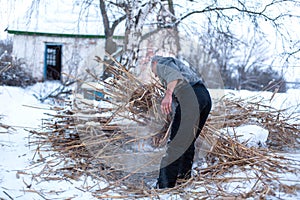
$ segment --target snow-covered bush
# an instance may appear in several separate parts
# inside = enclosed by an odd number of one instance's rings
[[[9,39],[8,41],[0,41],[0,85],[16,86],[21,87],[25,87],[31,85],[32,85],[38,81],[25,71],[26,67],[24,67],[25,63],[20,59],[14,59],[12,55],[12,43]]]
[[[18,60],[14,62],[1,62],[0,60],[0,85],[16,86],[20,87],[24,87],[32,85],[36,83],[38,81],[34,78],[23,69],[27,69],[23,67],[20,67],[26,63],[19,62],[21,61],[19,60]]]

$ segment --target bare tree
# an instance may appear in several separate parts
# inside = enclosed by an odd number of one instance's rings
[[[300,17],[296,11],[300,4],[300,0],[275,0],[250,2],[243,0],[237,0],[229,2],[218,0],[208,0],[204,1],[196,0],[188,0],[183,2],[178,0],[112,0],[108,1],[100,0],[98,2],[101,14],[106,40],[106,51],[110,53],[115,52],[116,46],[113,36],[118,25],[125,19],[125,35],[122,61],[129,69],[136,67],[141,48],[141,43],[149,38],[148,43],[157,39],[152,37],[154,33],[161,33],[164,37],[160,48],[165,48],[168,44],[174,51],[174,56],[180,55],[182,37],[186,37],[186,33],[205,35],[207,31],[213,33],[219,33],[219,35],[209,35],[214,38],[214,42],[218,42],[222,41],[223,46],[218,45],[218,49],[215,48],[211,59],[218,57],[217,61],[221,71],[225,71],[229,69],[228,62],[234,54],[241,42],[248,43],[256,46],[259,44],[252,44],[249,37],[249,41],[239,41],[233,30],[233,29],[239,29],[232,24],[249,24],[258,38],[264,36],[266,41],[268,39],[264,34],[267,26],[272,27],[276,37],[281,38],[283,50],[281,55],[285,55],[285,60],[289,60],[292,58],[299,58],[299,38],[295,37],[287,21],[293,21],[294,25],[299,24]],[[85,0],[82,5],[86,8],[95,0]],[[205,46],[210,45],[211,40],[206,40]],[[242,65],[239,64],[241,73],[244,71]],[[279,7],[281,12],[275,12]],[[177,43],[172,47],[172,43]],[[190,25],[194,22],[195,26]],[[118,9],[118,14],[115,13]],[[231,52],[228,52],[231,47]]]
[[[274,32],[281,42],[284,49],[282,53],[286,56],[286,60],[292,57],[299,59],[300,55],[299,41],[299,37],[296,37],[295,25],[299,24],[300,18],[298,11],[300,7],[300,0],[273,0],[266,2],[265,1],[249,2],[240,0],[234,1],[229,4],[219,0],[207,1],[204,2],[195,0],[194,4],[200,3],[203,6],[199,8],[191,9],[180,16],[177,16],[177,19],[173,26],[181,23],[193,16],[197,15],[202,16],[206,16],[207,20],[212,22],[210,26],[222,32],[226,32],[231,23],[238,21],[241,23],[251,23],[255,32],[263,34],[267,26],[272,27]]]
[[[117,49],[116,49],[117,44],[113,41],[113,38],[114,32],[116,28],[122,21],[126,19],[126,15],[124,14],[116,19],[113,19],[109,18],[109,14],[108,16],[106,5],[104,0],[99,0],[99,5],[102,16],[102,20],[104,29],[105,37],[106,37],[105,50],[110,54],[114,53]]]
[[[137,62],[140,48],[139,48],[142,37],[143,28],[146,22],[148,16],[151,12],[156,6],[159,1],[158,0],[154,0],[143,2],[144,1],[134,0],[127,0],[127,4],[124,8],[127,17],[126,20],[126,24],[125,41],[124,45],[123,64],[127,66],[129,68],[127,69],[134,68]]]
[[[177,30],[177,25],[171,27],[167,24],[173,24],[176,20],[174,6],[172,0],[168,0],[167,5],[158,0],[146,1],[129,0],[125,1],[106,2],[123,9],[126,17],[126,21],[124,45],[122,56],[122,63],[129,69],[135,69],[140,56],[150,55],[150,51],[153,53],[153,49],[166,48],[166,46],[173,46],[168,48],[174,50],[173,54],[176,55],[180,49],[178,29]],[[104,9],[104,1],[100,2],[101,10],[104,26],[108,28],[109,20]],[[109,34],[113,34],[114,29],[105,28],[106,30],[111,31]],[[153,48],[152,50],[144,50],[148,48]],[[144,44],[148,47],[143,47]]]
[[[103,0],[99,0],[99,5],[102,17],[102,19],[106,41],[105,42],[105,50],[108,54],[112,55],[113,54],[117,51],[117,43],[115,42],[113,38],[115,31],[116,28],[120,23],[126,19],[126,14],[121,14],[115,19],[109,16],[108,9],[107,10],[108,5],[113,5],[115,9],[122,6],[116,3],[107,3]],[[106,70],[106,66],[104,64],[103,66],[103,71],[102,78],[105,79],[110,76],[111,76],[110,72]],[[106,56],[104,60],[109,60],[110,58]]]

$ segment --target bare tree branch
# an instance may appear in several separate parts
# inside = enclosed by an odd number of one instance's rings
[[[215,12],[218,14],[223,11],[228,11],[233,10],[237,11],[241,13],[247,14],[251,17],[255,17],[259,16],[264,18],[265,20],[269,20],[274,22],[280,18],[287,17],[294,17],[299,18],[300,16],[298,15],[286,13],[281,13],[276,16],[272,17],[267,13],[268,9],[271,9],[271,7],[280,6],[281,3],[299,3],[298,1],[288,0],[275,0],[268,4],[264,5],[264,6],[260,11],[256,11],[251,9],[245,5],[242,1],[239,0],[238,2],[241,7],[235,6],[230,6],[224,7],[220,6],[210,5],[205,8],[201,10],[196,10],[189,12],[186,14],[182,16],[177,19],[176,24],[180,23],[181,22],[185,19],[192,15],[197,14],[210,13]],[[226,16],[224,13],[222,17]]]
[[[124,20],[126,19],[126,15],[124,15],[118,19],[114,21],[111,27],[112,32],[114,32],[115,28]]]

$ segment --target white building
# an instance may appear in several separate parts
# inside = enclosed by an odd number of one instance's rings
[[[102,66],[94,60],[96,56],[104,57],[105,53],[105,39],[100,10],[97,4],[91,5],[87,8],[83,8],[81,1],[72,0],[68,1],[60,1],[42,0],[40,1],[35,1],[30,5],[23,5],[28,7],[27,11],[19,14],[9,26],[7,32],[13,36],[13,54],[16,58],[21,60],[26,63],[25,66],[30,73],[41,81],[48,80],[59,80],[64,81],[70,78],[83,78],[87,69],[101,75]],[[122,38],[119,33],[119,36],[114,37],[116,42],[122,46]],[[117,32],[123,32],[121,27]]]

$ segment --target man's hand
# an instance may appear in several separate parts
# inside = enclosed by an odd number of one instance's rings
[[[165,96],[162,101],[161,106],[161,110],[163,114],[169,114],[172,110],[172,95],[175,88],[178,82],[178,80],[176,80],[169,82],[167,85],[167,89],[165,95]]]
[[[164,98],[163,99],[161,105],[161,110],[163,114],[169,114],[172,110],[172,93],[171,93],[167,91]]]

